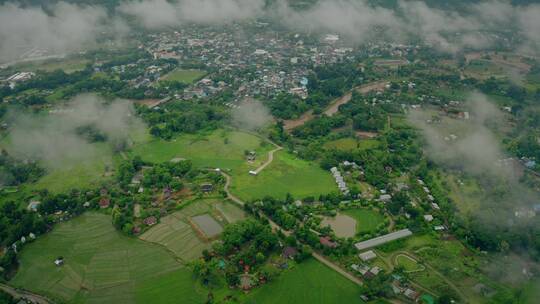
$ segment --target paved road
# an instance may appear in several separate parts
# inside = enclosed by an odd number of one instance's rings
[[[9,294],[16,299],[25,299],[37,304],[49,304],[54,303],[45,297],[40,295],[39,295],[23,290],[14,288],[8,285],[0,283],[0,289]]]

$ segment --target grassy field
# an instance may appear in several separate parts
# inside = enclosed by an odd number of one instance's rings
[[[295,266],[297,267],[284,273],[273,282],[251,292],[247,297],[246,303],[251,304],[267,304],[308,303],[312,304],[335,303],[363,303],[360,299],[360,287],[349,281],[334,271],[328,268],[315,260],[311,259]]]
[[[95,153],[83,161],[75,162],[67,162],[61,166],[57,167],[47,167],[48,173],[40,179],[34,184],[29,187],[33,189],[47,189],[51,192],[56,193],[64,192],[70,189],[97,186],[111,178],[112,171],[115,166],[115,156],[110,146],[103,143],[95,144]]]
[[[359,150],[365,150],[370,149],[375,147],[380,143],[374,139],[367,139],[359,140],[352,138],[342,138],[336,140],[325,143],[324,147],[328,149],[336,149],[342,151],[349,151],[358,149]]]
[[[233,175],[233,182],[231,186],[231,191],[242,199],[249,200],[260,198],[269,195],[278,198],[285,198],[287,193],[291,193],[294,197],[301,198],[308,196],[328,193],[338,190],[330,174],[322,169],[316,164],[299,159],[292,155],[284,151],[279,151],[274,154],[274,161],[258,175],[254,176],[249,175],[247,171],[242,172]]]
[[[358,145],[358,141],[356,139],[352,138],[342,138],[336,140],[330,141],[324,144],[324,147],[328,149],[335,149],[343,151],[348,151],[356,149]]]
[[[267,151],[271,149],[271,146],[262,144],[262,140],[256,136],[247,133],[234,131],[218,130],[210,133],[191,135],[183,135],[170,141],[155,139],[149,142],[135,146],[131,154],[136,155],[140,155],[144,160],[152,162],[164,162],[169,161],[174,158],[185,158],[191,160],[196,167],[210,167],[221,168],[227,171],[238,171],[242,170],[246,172],[262,164],[267,157]],[[252,164],[248,164],[243,153],[247,150],[257,152],[257,160]]]
[[[11,282],[13,285],[41,293],[65,302],[86,303],[148,303],[148,299],[153,298],[152,303],[166,303],[172,299],[167,297],[184,299],[183,303],[202,303],[207,295],[202,295],[195,290],[195,283],[191,278],[191,273],[166,250],[158,246],[135,239],[124,237],[114,229],[109,216],[96,213],[87,213],[77,218],[57,225],[54,230],[23,249],[20,258],[21,263],[19,271]],[[52,263],[59,256],[64,256],[65,264],[59,268]]]
[[[71,73],[83,70],[89,62],[88,60],[80,58],[68,58],[66,59],[55,59],[40,61],[36,61],[20,63],[15,66],[18,69],[26,71],[34,71],[41,70],[50,72],[56,70],[62,70],[67,73]]]
[[[175,81],[176,81],[188,84],[193,82],[203,77],[206,73],[205,71],[197,70],[188,70],[176,69],[163,77],[164,80]]]
[[[132,151],[131,155],[139,155],[145,160],[153,162],[161,162],[168,161],[174,158],[183,158],[191,160],[196,167],[203,167],[220,168],[232,176],[233,180],[231,191],[236,195],[245,200],[260,198],[267,195],[284,198],[288,192],[298,197],[332,192],[337,190],[330,174],[321,169],[315,164],[299,159],[283,151],[275,153],[273,162],[257,176],[252,176],[247,173],[260,166],[267,158],[267,152],[275,147],[267,143],[265,145],[262,140],[254,135],[243,132],[235,131],[218,130],[207,134],[183,135],[171,141],[155,140],[135,146]],[[245,160],[244,151],[247,151],[255,150],[258,158],[251,164]]]
[[[357,233],[362,233],[374,231],[380,223],[381,224],[384,220],[384,216],[377,212],[372,210],[362,209],[351,209],[349,210],[343,211],[343,213],[350,216],[355,219],[357,223],[356,226]]]
[[[413,272],[420,271],[424,269],[425,268],[421,266],[414,260],[405,255],[398,255],[396,258],[396,263],[404,267],[405,271],[409,272]]]

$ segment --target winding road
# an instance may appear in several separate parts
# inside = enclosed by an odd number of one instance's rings
[[[329,260],[323,256],[313,251],[312,255],[315,259],[337,272],[349,280],[357,285],[362,286],[363,282],[358,278],[343,269],[338,265]],[[221,175],[225,177],[226,181],[224,186],[224,190],[227,195],[227,198],[242,207],[245,205],[245,202],[231,193],[229,187],[232,181],[232,177],[224,172],[220,171]],[[273,154],[283,148],[275,143],[268,140],[272,144],[277,147],[276,148],[268,152],[268,160],[254,171],[258,173],[257,174],[273,162]],[[270,225],[274,231],[280,231],[286,236],[292,235],[292,232],[284,229],[263,213],[261,212],[258,214],[266,219],[267,219]]]

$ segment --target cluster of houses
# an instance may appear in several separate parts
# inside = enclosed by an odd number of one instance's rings
[[[35,73],[31,72],[18,72],[5,79],[4,81],[13,90],[18,83],[30,80],[31,78],[35,76]]]
[[[343,194],[346,195],[349,193],[349,190],[343,177],[341,174],[341,173],[337,167],[332,167],[330,170],[331,173],[335,180],[338,187]]]

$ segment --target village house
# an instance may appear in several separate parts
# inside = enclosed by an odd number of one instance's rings
[[[256,152],[254,151],[249,151],[246,155],[246,157],[247,161],[251,162],[255,161],[256,157]]]
[[[213,191],[213,185],[210,183],[204,183],[200,185],[200,188],[202,192],[207,193]]]
[[[330,237],[326,236],[324,237],[320,237],[319,241],[321,242],[319,243],[326,247],[332,248],[336,248],[338,245],[338,244],[330,239]]]
[[[157,218],[155,216],[152,216],[145,218],[143,221],[144,224],[148,226],[152,226],[156,224],[157,222]]]
[[[294,258],[298,253],[297,249],[293,247],[289,246],[288,246],[284,248],[282,253],[282,257],[286,259],[294,259]]]
[[[428,222],[429,222],[433,221],[434,217],[432,215],[428,214],[426,214],[425,216],[424,214],[424,219]]]
[[[373,259],[377,257],[377,255],[371,250],[361,253],[358,255],[361,260],[365,262]]]
[[[99,202],[99,205],[101,209],[104,209],[109,207],[110,205],[110,199],[108,198],[101,198]]]

